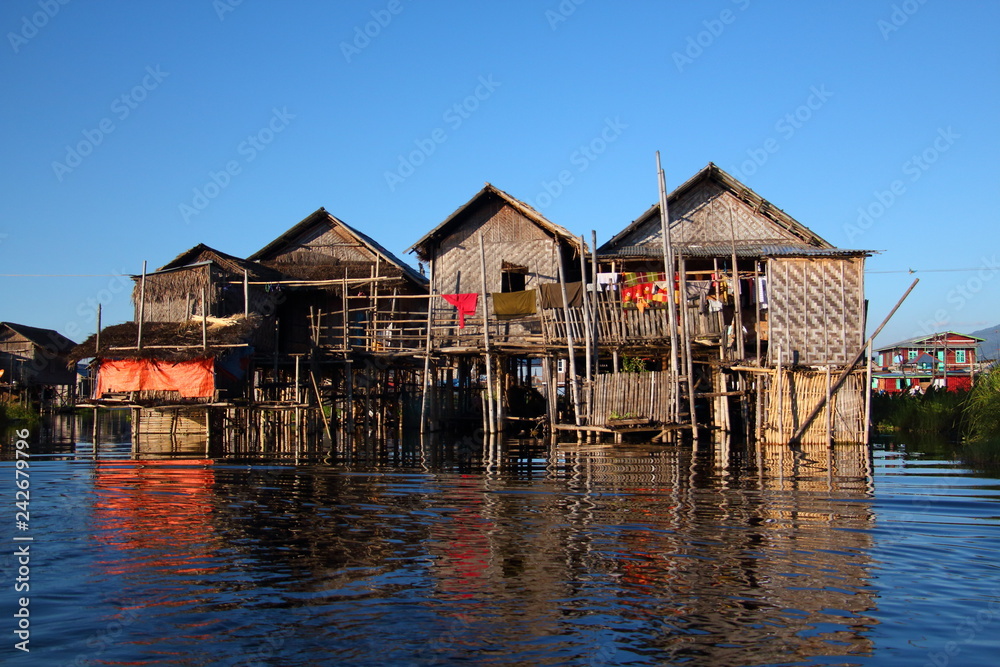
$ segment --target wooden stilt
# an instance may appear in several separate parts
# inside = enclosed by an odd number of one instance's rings
[[[579,385],[577,379],[574,344],[565,278],[564,264],[561,251],[558,247],[555,252],[559,253],[558,262],[558,274],[563,302],[563,311],[566,327],[566,340],[568,355],[568,369],[571,385],[571,398],[573,405],[575,417],[575,426],[581,426]]]
[[[146,273],[147,263],[144,259],[143,263],[140,286],[140,297],[138,306],[137,329],[137,349],[142,349],[142,339],[145,305],[145,295]]]
[[[484,358],[486,366],[486,381],[488,420],[486,429],[488,433],[495,433],[497,429],[497,418],[495,402],[491,354],[490,349],[490,343],[488,313],[488,299],[484,240],[481,231],[478,236],[480,249],[481,283],[482,316],[484,344]]]
[[[432,344],[432,339],[434,292],[434,257],[430,261],[426,327],[423,374],[422,378],[423,386],[421,401],[420,432],[424,433],[428,431],[427,415],[430,386],[429,380],[430,372],[430,363]]]
[[[674,387],[673,396],[672,414],[675,423],[679,422],[680,406],[679,374],[678,356],[680,352],[678,348],[676,298],[674,286],[674,276],[675,272],[673,251],[670,235],[668,201],[664,172],[661,166],[659,150],[656,154],[656,161],[659,183],[659,195],[661,234],[665,276],[668,283],[667,296],[669,336],[670,342],[670,365],[671,381]]]

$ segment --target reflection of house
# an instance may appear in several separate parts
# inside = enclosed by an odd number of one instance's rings
[[[876,350],[875,365],[882,370],[874,374],[876,390],[891,393],[907,391],[924,391],[932,387],[953,390],[967,389],[971,386],[977,361],[977,350],[982,338],[954,332],[941,332],[902,341]]]
[[[40,400],[43,404],[53,400],[69,403],[75,392],[76,372],[67,359],[67,353],[77,344],[55,331],[8,322],[0,322],[0,390],[20,394],[27,392],[26,396],[31,400]]]

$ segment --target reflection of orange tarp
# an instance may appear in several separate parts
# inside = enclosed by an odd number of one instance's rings
[[[97,387],[95,395],[99,397],[107,392],[166,390],[178,391],[183,398],[212,397],[214,393],[214,364],[212,358],[179,362],[170,362],[151,359],[117,360],[103,360],[99,368]]]

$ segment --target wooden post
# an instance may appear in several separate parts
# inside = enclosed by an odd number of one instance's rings
[[[580,400],[576,369],[574,341],[570,319],[567,292],[565,284],[565,275],[563,257],[560,249],[557,245],[556,250],[558,254],[558,274],[562,297],[565,322],[568,356],[568,366],[571,384],[571,398],[574,409],[576,426],[581,426],[580,411]]]
[[[202,289],[201,301],[202,307],[202,345],[203,349],[207,349],[207,288],[203,286]]]
[[[686,292],[687,283],[686,278],[686,264],[684,256],[678,252],[680,280],[679,286],[681,297],[679,304],[683,330],[683,339],[685,366],[685,374],[687,378],[687,388],[692,436],[696,447],[698,442],[697,417],[696,419],[691,335]]]
[[[735,229],[733,218],[732,206],[729,205],[728,209],[730,222],[731,252],[732,270],[734,285],[733,289],[735,310],[734,319],[734,334],[737,344],[737,358],[743,360],[745,356],[741,299],[741,287],[739,279],[738,267],[736,250]]]
[[[872,341],[869,341],[867,350],[866,379],[865,401],[864,424],[864,444],[870,444],[871,426],[871,409],[872,387]]]
[[[353,435],[355,428],[353,405],[354,398],[353,389],[353,360],[347,359],[345,362],[345,371],[346,415],[347,431]]]
[[[95,357],[99,357],[100,344],[101,340],[102,316],[102,304],[99,303],[97,307],[96,318],[96,327],[95,350]]]
[[[421,400],[421,422],[420,429],[421,435],[427,431],[428,396],[430,389],[430,361],[432,345],[432,341],[431,334],[433,322],[432,311],[433,313],[434,287],[434,258],[433,254],[430,260],[429,275],[429,282],[427,304],[427,315],[425,345],[425,354],[423,374],[423,390]]]
[[[592,381],[592,336],[590,324],[590,298],[586,288],[588,283],[586,279],[586,259],[584,253],[584,237],[579,235],[580,251],[580,259],[582,302],[581,313],[583,321],[583,333],[585,340],[585,376],[588,388]]]
[[[777,362],[776,367],[775,390],[777,405],[777,439],[779,443],[783,440],[784,432],[784,404],[782,392],[783,392],[782,379],[782,350],[779,343],[776,350],[776,356]],[[772,406],[772,415],[775,408],[776,406]]]
[[[296,354],[295,357],[295,384],[294,393],[295,403],[298,404],[301,402],[300,391],[300,367],[301,355]]]
[[[249,317],[249,290],[248,271],[244,268],[243,293],[244,291],[244,317],[247,318]]]
[[[680,404],[677,327],[677,314],[675,308],[674,273],[674,259],[670,236],[669,221],[668,199],[666,189],[664,172],[661,166],[659,151],[656,151],[656,160],[659,182],[659,195],[662,247],[665,275],[668,285],[667,293],[669,338],[670,338],[670,365],[671,383],[675,386],[671,411],[675,424],[679,419],[679,408]]]
[[[831,374],[831,366],[828,364],[825,369],[825,375],[826,397],[824,437],[828,446],[833,446],[832,417],[832,409]]]
[[[487,281],[486,276],[485,249],[482,233],[480,231],[479,236],[481,275],[481,292],[483,317],[484,355],[486,367],[487,387],[487,405],[489,417],[487,433],[496,433],[497,425],[497,418],[493,394],[494,389],[490,353],[490,341],[488,323]]]
[[[760,299],[763,292],[760,281],[759,263],[756,259],[754,262],[754,288],[756,292],[754,300],[755,304],[755,322],[756,344],[755,352],[757,359],[757,365],[761,366],[761,312],[762,314]]]
[[[593,349],[594,375],[599,372],[599,345],[600,341],[599,324],[599,306],[598,283],[597,240],[596,230],[592,230],[591,235],[592,246],[591,251],[592,289],[591,317],[593,341],[592,345]]]
[[[141,349],[142,345],[142,333],[144,317],[145,297],[146,271],[147,263],[144,259],[143,263],[140,287],[140,300],[138,306],[137,339],[137,349]]]

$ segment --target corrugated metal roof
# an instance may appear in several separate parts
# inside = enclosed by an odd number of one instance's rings
[[[791,245],[769,244],[736,244],[736,255],[740,258],[785,257],[836,257],[869,256],[876,251],[810,247]],[[658,246],[645,245],[647,246],[622,246],[611,251],[598,253],[599,259],[626,258],[662,258],[662,249]],[[687,257],[730,257],[733,251],[732,244],[713,244],[711,245],[675,245],[673,249]]]

